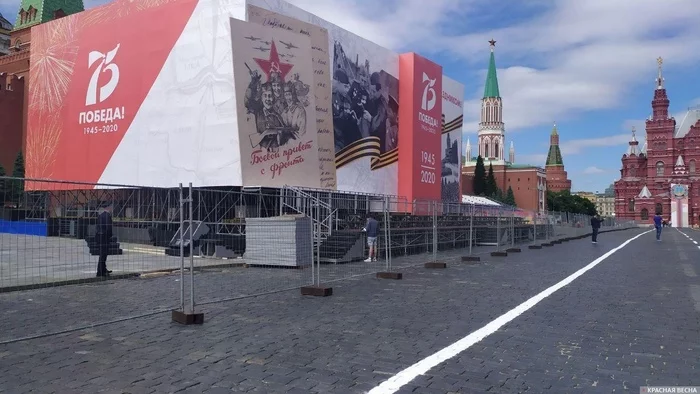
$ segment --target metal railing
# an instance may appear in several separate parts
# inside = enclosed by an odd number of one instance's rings
[[[2,189],[6,208],[0,209],[0,300],[11,309],[14,302],[26,309],[27,328],[0,332],[0,342],[13,336],[46,334],[44,325],[31,323],[31,316],[42,316],[25,299],[64,299],[65,317],[59,323],[63,329],[179,309],[195,309],[201,305],[338,281],[383,272],[395,272],[432,261],[459,261],[464,256],[473,256],[590,233],[590,216],[555,212],[534,212],[511,207],[407,200],[391,196],[376,196],[301,190],[294,188],[249,190],[244,188],[195,188],[179,185],[172,188],[147,188],[124,185],[103,185],[3,177],[0,184],[25,185],[29,192],[16,187]],[[112,237],[105,243],[96,236],[99,216],[105,211],[111,216]],[[605,220],[603,229],[634,227],[637,223]],[[111,280],[96,276],[99,259],[105,259]],[[369,216],[377,221],[379,230],[375,235],[364,231]],[[104,298],[104,286],[111,286],[110,297]],[[28,298],[21,290],[29,289],[34,293]],[[369,259],[370,244],[376,253]]]

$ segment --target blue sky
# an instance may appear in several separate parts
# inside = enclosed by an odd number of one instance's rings
[[[557,122],[565,164],[574,191],[602,191],[619,176],[620,159],[626,148],[632,125],[636,126],[638,139],[644,140],[644,118],[650,115],[657,68],[656,57],[663,56],[665,82],[671,102],[670,110],[679,123],[689,106],[700,105],[700,26],[700,8],[695,0],[665,0],[662,7],[658,0],[529,0],[525,2],[482,0],[323,0],[290,0],[295,4],[359,35],[399,52],[415,51],[443,65],[446,74],[465,85],[465,136],[475,142],[480,103],[488,60],[488,39],[495,39],[500,92],[503,97],[507,144],[514,140],[517,163],[544,165],[552,124]],[[19,5],[18,1],[0,0],[0,12],[13,22]],[[85,1],[86,9],[106,1]]]

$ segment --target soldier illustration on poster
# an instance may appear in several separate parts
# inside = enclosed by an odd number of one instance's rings
[[[259,25],[231,19],[234,76],[236,92],[242,176],[244,184],[278,187],[286,185],[320,187],[318,136],[316,129],[315,97],[311,89],[313,74],[310,57],[311,47],[309,38],[286,31],[276,31]],[[283,58],[277,49],[285,47]]]
[[[357,54],[353,57],[347,53],[340,42],[336,41],[334,50],[333,67],[333,119],[335,135],[336,162],[341,166],[367,154],[379,158],[398,147],[398,79],[383,70],[373,70],[368,59],[361,60]],[[349,155],[345,153],[350,148],[353,153]],[[357,150],[358,142],[362,148]],[[363,145],[360,141],[367,141]]]
[[[279,71],[272,71],[268,82],[262,83],[261,76],[257,70],[252,70],[246,65],[250,72],[250,83],[247,88],[244,100],[244,104],[249,114],[253,114],[255,118],[256,132],[249,135],[250,140],[253,148],[263,148],[270,152],[277,152],[282,147],[304,136],[307,130],[306,124],[307,120],[306,108],[309,104],[308,98],[309,86],[299,79],[299,75],[295,73],[293,81],[284,82]]]
[[[315,109],[305,108],[305,110],[314,111],[316,116],[316,131],[318,135],[319,166],[321,174],[321,188],[335,190],[337,186],[337,181],[335,161],[334,138],[332,131],[333,120],[331,110],[331,83],[329,65],[330,60],[328,31],[322,27],[312,24],[262,8],[247,3],[247,20],[251,23],[256,23],[271,29],[292,32],[309,37],[312,47],[313,75],[312,81],[307,81],[311,87],[311,94],[315,96],[316,102]],[[281,59],[290,61],[296,57],[292,52],[298,46],[281,39],[276,45]],[[262,44],[269,46],[269,42],[263,40]]]

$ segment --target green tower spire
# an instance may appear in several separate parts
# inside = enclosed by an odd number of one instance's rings
[[[54,19],[84,11],[84,5],[82,0],[22,0],[18,14],[14,26],[14,30],[17,30],[40,24]]]
[[[555,122],[550,135],[550,146],[546,163],[546,166],[563,166],[563,160],[559,145],[559,137],[556,124]]]
[[[496,41],[492,39],[489,41],[491,49],[489,65],[485,87],[484,94],[484,98],[492,98],[500,97],[496,68],[495,58],[494,51]]]

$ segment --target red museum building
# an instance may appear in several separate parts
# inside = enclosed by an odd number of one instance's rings
[[[622,219],[633,219],[640,223],[647,224],[652,223],[654,214],[658,212],[675,227],[686,227],[700,225],[700,175],[697,171],[697,163],[700,163],[700,107],[690,108],[678,126],[674,118],[669,116],[669,102],[662,74],[662,59],[658,58],[658,73],[652,106],[653,113],[646,121],[646,139],[644,145],[640,148],[633,129],[627,153],[622,156],[621,178],[614,183],[616,217]]]

